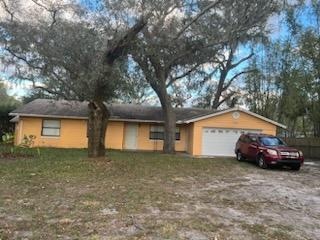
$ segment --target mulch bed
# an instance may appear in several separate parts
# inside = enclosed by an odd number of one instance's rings
[[[0,152],[0,159],[10,160],[21,159],[31,158],[35,156],[34,155],[25,153],[6,152],[2,152],[1,154]]]

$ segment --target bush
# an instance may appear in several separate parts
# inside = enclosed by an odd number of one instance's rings
[[[11,133],[6,133],[3,135],[2,136],[1,141],[2,139],[2,144],[11,145],[13,145],[14,141],[14,135]]]
[[[29,148],[33,146],[34,145],[34,141],[36,138],[36,136],[34,135],[28,135],[30,136],[25,135],[24,136],[20,145],[18,146],[22,147]]]

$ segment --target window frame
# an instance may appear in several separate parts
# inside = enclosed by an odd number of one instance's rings
[[[162,125],[150,125],[149,134],[149,140],[163,140],[164,138],[164,126]],[[162,127],[162,131],[152,131],[154,127],[155,128],[159,128]],[[163,136],[161,137],[156,137],[152,136],[155,134],[159,134]]]
[[[181,134],[180,127],[176,127],[175,136],[175,141],[180,141],[181,139]]]
[[[246,143],[251,143],[251,139],[250,136],[246,135],[245,136],[243,142]]]
[[[164,126],[162,125],[150,125],[149,132],[149,140],[164,140]],[[175,141],[180,141],[181,139],[181,134],[180,127],[176,127],[175,137]],[[157,127],[156,128],[162,127],[162,131],[152,131],[153,128]],[[154,134],[158,134],[161,136],[156,137],[152,136]]]
[[[60,137],[61,133],[61,120],[59,119],[42,119],[42,123],[41,134],[42,137]],[[45,121],[55,121],[59,122],[59,128],[55,127],[45,127],[44,125]],[[52,135],[44,134],[44,129],[57,129],[59,130],[59,134],[57,135]]]

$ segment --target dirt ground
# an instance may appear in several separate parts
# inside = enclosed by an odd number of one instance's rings
[[[259,239],[286,240],[320,239],[320,162],[307,162],[299,172],[286,169],[273,169],[263,170],[250,163],[243,162],[239,163],[234,159],[190,159],[183,157],[175,157],[158,154],[111,153],[112,161],[107,163],[93,162],[78,159],[83,158],[83,153],[69,153],[70,158],[66,159],[66,153],[55,153],[51,159],[27,160],[23,162],[12,161],[8,162],[0,161],[0,239],[160,239],[220,240],[229,239],[255,240]],[[64,160],[60,160],[60,154]]]
[[[149,206],[149,212],[145,214],[138,214],[133,216],[138,226],[143,226],[147,219],[155,218],[159,221],[167,222],[168,232],[177,230],[179,219],[189,219],[187,227],[193,224],[204,224],[197,230],[179,230],[177,239],[201,240],[212,239],[216,240],[223,239],[253,240],[258,239],[308,239],[313,240],[320,239],[320,162],[307,162],[305,166],[298,172],[282,169],[273,169],[269,170],[253,169],[249,172],[238,177],[217,179],[213,177],[205,182],[198,182],[192,177],[173,179],[184,184],[175,189],[175,193],[182,196],[183,201],[171,204],[174,210],[170,211],[161,211],[157,208]],[[198,218],[202,219],[202,223],[193,221]]]
[[[199,184],[193,183],[188,190],[179,192],[194,204],[184,204],[182,209],[193,209],[188,213],[202,212],[209,222],[222,227],[217,227],[217,231],[209,236],[197,237],[191,237],[188,239],[242,239],[246,240],[253,239],[320,239],[320,162],[307,162],[303,168],[298,172],[282,169],[276,169],[266,170],[254,169],[249,172],[238,177],[229,179],[225,178],[220,180],[212,179],[204,184]],[[188,211],[181,211],[185,213]]]

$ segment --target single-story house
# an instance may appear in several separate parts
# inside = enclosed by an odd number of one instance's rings
[[[235,144],[240,134],[250,132],[276,135],[277,127],[286,128],[281,124],[249,111],[237,107],[219,111],[195,108],[175,108],[177,124],[176,133],[176,141],[175,145],[176,151],[185,152],[195,156],[207,155],[212,156],[233,156]],[[21,107],[9,114],[16,117],[12,120],[16,122],[15,133],[15,144],[19,145],[25,135],[35,135],[34,146],[45,147],[70,148],[87,148],[87,126],[88,110],[87,103],[74,101],[37,99]],[[157,151],[162,150],[164,130],[163,123],[163,113],[161,107],[155,106],[147,106],[128,104],[112,104],[107,106],[111,115],[106,132],[106,138],[105,143],[107,148],[114,149],[142,150]]]

